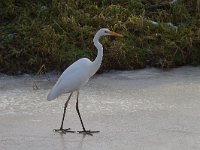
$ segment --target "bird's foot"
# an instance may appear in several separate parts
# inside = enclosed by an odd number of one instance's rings
[[[70,128],[66,129],[65,129],[59,128],[61,129],[54,129],[54,133],[55,132],[66,134],[67,132],[71,133],[75,133],[75,131],[71,131],[71,129]]]
[[[93,133],[99,133],[101,131],[92,131],[88,130],[85,130],[81,131],[76,131],[80,134],[89,135],[93,136]]]

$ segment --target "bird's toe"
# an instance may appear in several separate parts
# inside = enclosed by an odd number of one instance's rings
[[[78,133],[86,135],[90,135],[93,136],[93,133],[99,133],[101,131],[96,131],[87,130],[83,131],[78,131]]]
[[[61,129],[54,129],[54,133],[55,132],[66,134],[67,132],[71,133],[75,133],[75,131],[71,131],[71,129],[69,128],[65,129],[59,128]]]

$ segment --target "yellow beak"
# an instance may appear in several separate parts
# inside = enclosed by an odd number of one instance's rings
[[[112,37],[113,36],[123,37],[123,35],[115,32],[109,31],[109,33]]]

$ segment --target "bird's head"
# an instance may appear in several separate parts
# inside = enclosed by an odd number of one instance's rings
[[[107,35],[114,36],[122,37],[124,36],[120,34],[109,30],[110,29],[104,28],[101,29],[97,32],[98,36],[103,36]]]

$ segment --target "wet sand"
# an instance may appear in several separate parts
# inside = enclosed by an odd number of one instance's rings
[[[123,149],[130,150],[169,150],[173,149],[178,150],[200,150],[200,68],[186,67],[181,68],[165,71],[154,69],[148,69],[133,71],[112,71],[108,73],[97,75],[80,91],[80,109],[86,129],[99,130],[101,132],[92,136],[70,133],[66,134],[61,134],[53,132],[54,127],[59,129],[63,110],[63,106],[67,95],[64,95],[56,100],[51,102],[46,101],[46,96],[49,90],[55,82],[57,75],[49,75],[49,81],[46,76],[36,79],[40,90],[33,90],[32,85],[33,77],[28,75],[13,77],[2,75],[0,78],[0,137],[0,149],[5,150],[53,150],[57,149],[66,150],[119,150]],[[67,110],[64,127],[66,128],[70,127],[74,130],[81,130],[81,125],[75,109],[75,96],[73,96],[71,101]]]

